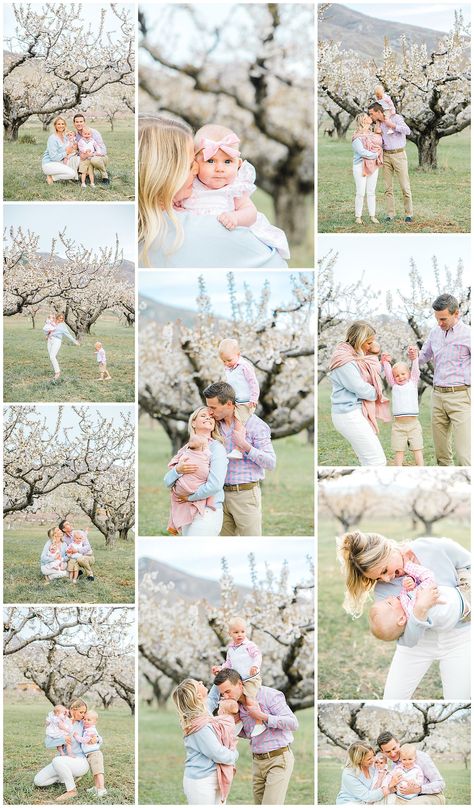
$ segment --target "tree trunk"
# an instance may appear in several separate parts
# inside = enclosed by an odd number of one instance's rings
[[[420,168],[427,169],[437,169],[437,149],[439,141],[436,130],[434,128],[433,130],[423,133],[418,134],[416,141],[418,152],[418,164]]]
[[[109,549],[108,550],[113,548],[115,544],[116,535],[116,531],[111,531],[107,530],[105,533],[105,539],[106,549]]]
[[[279,177],[275,185],[274,196],[274,202],[277,226],[281,227],[285,232],[291,249],[291,245],[300,245],[304,243],[312,226],[312,199],[310,193],[302,190],[298,175],[289,174],[284,177]]]
[[[32,322],[32,328],[34,331],[35,327],[35,315],[34,315],[30,313],[30,315]]]
[[[435,522],[435,520],[429,520],[422,517],[418,517],[422,520],[423,526],[423,532],[419,535],[428,536],[432,536],[433,534],[433,529]]]
[[[20,127],[23,122],[14,121],[12,122],[4,122],[4,139],[8,141],[17,141]]]
[[[119,540],[124,541],[128,541],[128,536],[129,528],[127,527],[123,527],[125,528],[120,528],[118,532],[118,536]]]

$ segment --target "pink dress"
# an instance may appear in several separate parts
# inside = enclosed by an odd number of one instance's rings
[[[382,135],[371,132],[366,134],[358,133],[354,135],[352,139],[359,139],[365,149],[377,153],[377,159],[362,158],[363,166],[363,176],[368,176],[374,173],[379,167],[383,165],[383,149],[382,144],[383,140]]]
[[[213,496],[203,500],[191,501],[179,501],[178,496],[188,496],[194,493],[202,484],[206,483],[209,475],[211,455],[210,449],[200,451],[189,449],[186,445],[176,454],[168,464],[168,468],[174,468],[186,454],[190,463],[197,465],[197,472],[184,474],[176,481],[171,490],[171,507],[168,525],[168,529],[180,530],[184,526],[192,523],[197,514],[203,515],[206,506],[215,509]]]
[[[256,176],[255,169],[248,161],[244,161],[241,166],[234,181],[221,189],[210,189],[198,179],[194,179],[191,197],[183,200],[182,207],[191,212],[202,215],[214,215],[218,216],[223,213],[236,211],[234,200],[246,195],[251,196],[256,190],[255,180]],[[288,243],[284,231],[270,224],[266,216],[258,211],[256,222],[249,228],[258,239],[268,246],[275,248],[284,259],[289,259],[290,255]]]

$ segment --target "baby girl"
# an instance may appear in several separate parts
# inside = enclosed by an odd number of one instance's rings
[[[48,561],[49,567],[58,571],[65,570],[67,565],[62,556],[59,550],[57,545],[53,543],[53,535],[56,529],[57,528],[50,528],[47,533],[48,537],[51,541],[48,550],[50,556],[54,555],[54,560]]]
[[[64,755],[73,756],[71,753],[71,734],[73,729],[73,725],[69,716],[69,712],[65,706],[59,704],[54,707],[52,711],[46,717],[45,744],[48,748],[56,748],[59,755]],[[64,745],[66,748],[66,753],[64,750]]]
[[[195,137],[195,155],[198,166],[198,174],[193,183],[193,189],[190,197],[182,201],[181,207],[196,214],[215,214],[221,224],[229,230],[239,227],[249,227],[257,238],[270,247],[275,248],[285,260],[290,257],[288,244],[285,233],[280,229],[272,225],[262,213],[258,212],[250,197],[256,190],[255,179],[255,171],[252,165],[246,161],[242,162],[240,149],[240,139],[233,131],[224,126],[209,124],[198,130]]]
[[[382,84],[378,84],[375,88],[374,94],[377,101],[382,106],[384,114],[385,119],[390,118],[396,113],[395,107],[393,102],[390,96],[386,92]],[[393,134],[393,130],[390,129],[386,134]]]
[[[402,772],[402,777],[397,786],[397,797],[410,800],[419,795],[414,793],[410,794],[405,794],[399,791],[401,785],[405,787],[409,785],[414,785],[418,787],[422,786],[424,782],[424,776],[423,771],[420,766],[416,764],[416,748],[414,744],[406,744],[400,746],[400,757],[399,762],[392,772]]]
[[[417,357],[413,360],[411,370],[405,362],[396,362],[392,367],[390,354],[382,353],[381,360],[386,379],[392,390],[392,410],[394,419],[392,424],[391,447],[395,454],[395,466],[402,466],[405,450],[408,446],[413,452],[416,466],[424,466],[422,428],[418,416],[419,412],[418,395],[418,382],[420,375]]]
[[[193,435],[188,442],[172,459],[168,465],[169,469],[176,467],[180,461],[185,460],[197,466],[196,472],[185,474],[178,478],[171,490],[171,506],[168,527],[168,532],[172,535],[178,535],[180,529],[184,526],[192,523],[197,514],[203,514],[206,506],[215,509],[213,496],[203,500],[189,501],[185,499],[207,481],[209,475],[211,455],[207,438],[199,435]]]
[[[81,736],[79,733],[74,733],[74,737],[81,745],[82,750],[86,756],[91,753],[99,750],[102,743],[102,737],[100,736],[96,727],[98,716],[97,712],[90,710],[89,709],[83,719],[83,731]]]
[[[393,776],[388,772],[388,764],[387,759],[382,752],[378,752],[374,758],[374,765],[377,770],[371,785],[371,790],[382,788],[389,786]]]
[[[404,565],[404,571],[407,575],[403,580],[401,593],[397,596],[392,596],[378,601],[373,604],[369,612],[369,621],[371,632],[376,638],[386,641],[396,640],[404,633],[405,627],[415,607],[416,601],[416,592],[418,588],[425,588],[435,583],[432,570],[407,560]],[[438,586],[441,599],[434,606],[430,607],[425,616],[418,618],[426,623],[429,614],[429,621],[426,626],[427,629],[450,630],[460,621],[468,622],[470,618],[470,568],[457,569],[458,579],[458,586]]]
[[[219,356],[225,368],[226,381],[233,387],[236,398],[236,412],[239,420],[244,425],[255,411],[258,401],[260,391],[258,381],[252,364],[241,357],[239,344],[236,339],[226,338],[219,343],[218,350]],[[235,448],[228,454],[228,458],[243,458],[242,452]]]
[[[50,334],[54,331],[57,325],[56,318],[56,314],[52,313],[48,315],[42,330],[46,335],[47,339]]]

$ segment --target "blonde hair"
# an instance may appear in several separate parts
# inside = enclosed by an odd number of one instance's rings
[[[359,531],[345,534],[337,539],[337,555],[345,581],[346,588],[343,606],[344,610],[356,618],[361,616],[365,602],[375,586],[376,581],[370,579],[365,575],[372,567],[385,561],[397,546],[396,542],[377,533],[363,533]]]
[[[194,428],[193,423],[199,413],[203,410],[208,410],[207,406],[203,405],[194,410],[191,414],[188,420],[188,433],[190,437],[194,436],[196,433]],[[211,437],[219,442],[224,443],[224,441],[218,430],[217,425],[216,425],[211,433]]]
[[[172,693],[172,697],[177,710],[181,726],[184,730],[191,723],[193,719],[207,713],[207,708],[203,699],[198,696],[197,683],[194,679],[189,678],[184,680],[176,687]]]
[[[228,623],[228,628],[229,630],[238,625],[242,625],[245,629],[247,628],[247,624],[245,620],[242,618],[237,616],[230,619]]]
[[[392,367],[392,371],[398,369],[402,369],[410,370],[410,369],[407,363],[403,361],[400,361],[395,363]]]
[[[66,130],[67,128],[67,123],[64,117],[60,116],[57,116],[53,121],[53,127],[56,132],[56,124],[60,121],[62,121],[64,123]]]
[[[189,162],[188,145],[192,138],[192,130],[187,124],[167,117],[139,116],[139,127],[138,150],[139,157],[138,176],[138,194],[139,204],[138,227],[138,239],[141,244],[141,258],[144,265],[149,266],[148,251],[156,238],[162,248],[169,228],[164,215],[166,213],[174,226],[176,236],[167,254],[175,252],[183,243],[183,233],[181,225],[173,209],[173,198],[186,181],[190,171]]]
[[[385,617],[381,610],[383,601],[379,601],[371,606],[368,617],[370,630],[374,637],[383,641],[390,642],[398,639],[404,632],[405,626],[398,624],[396,615],[391,610],[388,614],[386,609]]]
[[[369,743],[358,741],[350,745],[347,751],[348,758],[345,767],[348,767],[356,769],[360,771],[362,762],[366,755],[370,752],[376,753],[374,749]]]
[[[86,715],[93,719],[97,721],[99,716],[97,712],[93,710],[87,710],[87,711]]]
[[[367,113],[363,112],[358,114],[355,118],[355,132],[357,132],[363,128],[363,119],[367,118]]]
[[[233,350],[240,353],[240,348],[239,344],[237,340],[232,338],[224,338],[219,344],[218,349],[218,353],[220,354],[227,350]]]
[[[61,704],[58,704],[53,707],[53,713],[57,715],[57,711],[64,710],[66,710],[65,706]]]
[[[409,743],[405,743],[400,746],[399,754],[401,755],[402,753],[406,754],[411,757],[415,757],[416,755],[416,748],[415,744]]]
[[[345,338],[345,342],[351,345],[357,353],[362,353],[361,347],[370,337],[375,336],[376,332],[372,326],[367,322],[362,320],[352,322],[348,327]]]
[[[70,703],[69,707],[69,711],[75,710],[79,708],[84,707],[88,710],[87,704],[83,699],[79,698],[77,698]]]

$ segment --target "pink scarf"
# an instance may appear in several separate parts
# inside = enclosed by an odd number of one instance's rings
[[[364,415],[368,420],[375,433],[379,433],[377,419],[387,422],[391,420],[389,403],[389,399],[384,396],[380,374],[381,372],[381,365],[377,355],[360,355],[347,343],[341,342],[336,347],[331,358],[330,365],[330,370],[333,370],[350,362],[356,362],[363,379],[374,387],[376,391],[377,397],[375,401],[362,400],[362,411]]]
[[[232,750],[236,748],[237,740],[235,736],[234,729],[235,723],[232,717],[228,715],[218,716],[214,717],[208,714],[204,714],[193,719],[190,723],[184,730],[184,735],[188,736],[210,724],[222,745]],[[216,763],[218,784],[222,803],[225,802],[229,793],[235,771],[235,766],[228,764]]]
[[[360,139],[364,148],[377,153],[377,159],[362,158],[363,166],[362,176],[368,176],[374,173],[383,163],[382,135],[371,132],[366,133],[354,133],[352,140]]]

